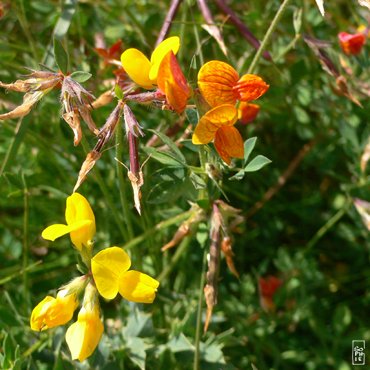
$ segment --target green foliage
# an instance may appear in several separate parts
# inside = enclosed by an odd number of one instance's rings
[[[324,2],[326,17],[322,17],[313,1],[290,2],[266,47],[274,62],[260,59],[255,70],[271,87],[259,102],[261,110],[255,121],[247,125],[236,124],[244,139],[244,159],[234,159],[230,168],[220,161],[212,143],[204,147],[193,145],[186,129],[192,130],[207,108],[195,97],[199,109],[188,107],[183,117],[151,106],[131,105],[132,109],[146,136],[138,140],[140,165],[149,157],[143,168],[142,215],[137,215],[132,198],[131,184],[124,168],[117,167],[117,146],[124,152],[119,160],[129,167],[128,145],[110,141],[79,191],[90,201],[96,217],[95,251],[117,244],[130,252],[133,268],[163,279],[153,305],[132,304],[118,299],[102,303],[105,327],[103,338],[94,354],[83,364],[71,360],[64,337],[67,326],[37,333],[30,331],[29,318],[33,307],[47,295],[55,295],[58,288],[79,274],[76,263],[85,274],[86,269],[76,255],[67,236],[50,243],[41,238],[42,229],[53,223],[64,223],[65,199],[73,190],[81,165],[98,140],[82,121],[83,141],[75,148],[71,130],[61,118],[59,90],[50,92],[23,118],[1,121],[0,150],[0,260],[0,369],[163,369],[192,370],[196,348],[195,336],[201,277],[204,272],[203,254],[210,246],[210,204],[219,198],[241,211],[244,221],[230,228],[235,265],[240,275],[239,281],[227,270],[225,258],[221,256],[218,300],[207,334],[201,335],[199,345],[200,369],[316,370],[327,369],[351,370],[351,344],[353,339],[364,339],[369,348],[368,308],[370,301],[369,232],[353,205],[353,198],[370,200],[369,164],[363,172],[359,163],[370,137],[368,86],[370,65],[369,40],[359,56],[344,56],[337,41],[337,34],[342,31],[354,33],[358,26],[367,22],[368,11],[355,1]],[[119,100],[125,97],[120,86],[115,85],[114,65],[106,65],[94,50],[103,39],[107,48],[121,38],[124,50],[134,46],[150,56],[170,2],[147,1],[23,1],[5,2],[0,41],[0,82],[11,83],[27,73],[24,66],[38,70],[40,64],[69,74],[95,96],[112,89]],[[226,60],[241,74],[245,74],[256,52],[230,22],[223,23],[222,14],[213,1],[208,3],[229,51],[226,59],[215,40],[200,26],[205,23],[195,1],[184,1],[171,28],[171,35],[180,35],[182,44],[177,58],[193,89],[202,60]],[[272,0],[248,2],[232,0],[228,4],[259,40],[263,38],[281,3]],[[325,50],[342,76],[346,77],[348,90],[361,102],[362,108],[342,94],[335,78],[323,68],[319,58],[303,39],[302,34],[330,42]],[[189,219],[190,203],[198,204],[205,215],[177,246],[165,252],[159,249],[173,237],[181,223]],[[262,308],[258,284],[259,276],[278,276],[284,282],[274,296],[275,310],[267,311]],[[1,89],[0,94],[0,113],[13,109],[23,101],[20,93]],[[93,120],[101,128],[117,102],[114,98],[108,105],[92,111]],[[206,307],[203,301],[201,318],[203,327]],[[118,181],[119,171],[123,172],[123,185]]]

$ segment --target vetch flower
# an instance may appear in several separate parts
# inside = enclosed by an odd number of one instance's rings
[[[171,51],[166,54],[161,63],[159,68],[158,73],[157,81],[159,89],[165,94],[167,102],[171,108],[180,114],[185,110],[187,102],[191,94],[191,91],[189,86],[173,52]]]
[[[92,242],[96,230],[94,214],[86,198],[78,193],[74,193],[67,198],[65,216],[67,224],[55,224],[48,227],[42,232],[42,236],[44,239],[53,241],[62,236],[69,233],[72,242],[77,249],[81,251],[83,246],[89,249],[92,249],[93,240]]]
[[[72,358],[73,360],[77,359],[82,362],[91,355],[97,346],[100,340],[104,330],[103,324],[100,318],[100,310],[98,296],[95,288],[90,282],[86,288],[82,307],[79,312],[77,322],[73,323],[68,329],[66,333],[66,341],[71,353]]]
[[[340,32],[338,35],[340,45],[345,54],[350,55],[356,55],[360,53],[364,45],[366,40],[366,36],[361,32],[355,33],[357,34],[352,34],[344,32]]]
[[[238,112],[234,105],[228,104],[223,104],[208,111],[199,121],[194,131],[192,139],[193,144],[199,145],[202,144],[207,144],[213,140],[216,149],[220,156],[227,164],[231,164],[231,157],[242,158],[244,157],[244,147],[243,140],[238,130],[234,126],[238,117]]]
[[[180,46],[180,41],[179,37],[175,36],[166,39],[159,44],[152,53],[150,60],[140,51],[134,48],[128,49],[121,54],[121,61],[122,65],[129,77],[138,85],[146,89],[152,89],[157,83],[158,70],[162,61],[169,51],[172,51],[175,55],[178,51]]]
[[[114,299],[118,292],[124,298],[132,302],[145,303],[152,303],[155,297],[156,291],[159,285],[158,281],[143,273],[133,270],[128,271],[131,265],[131,260],[127,253],[122,249],[118,247],[110,247],[101,251],[92,258],[91,264],[93,277],[98,291],[105,299]]]
[[[39,331],[48,329],[65,324],[72,319],[74,310],[75,310],[78,304],[76,293],[69,293],[67,288],[58,292],[57,297],[47,296],[33,309],[30,320],[31,329],[35,331]]]
[[[268,90],[269,86],[261,77],[253,74],[246,74],[239,78],[239,75],[236,70],[227,63],[215,60],[216,61],[210,61],[203,65],[198,74],[198,84],[200,92],[211,107],[215,107],[224,104],[230,104],[234,105],[238,101],[250,101],[258,99],[261,96]]]

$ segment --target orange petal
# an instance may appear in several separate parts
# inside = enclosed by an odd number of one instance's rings
[[[238,130],[234,127],[224,126],[217,130],[215,137],[214,145],[221,158],[229,165],[231,162],[231,157],[244,158],[244,147],[243,140]]]
[[[185,108],[191,92],[184,75],[181,69],[173,52],[171,50],[164,58],[161,63],[158,73],[157,83],[159,88],[166,96],[168,104],[178,113],[182,113]]]
[[[211,61],[203,65],[198,74],[198,85],[201,93],[207,102],[213,107],[223,104],[235,104],[237,97],[237,93],[232,89],[237,83],[239,78],[238,74],[233,67],[226,63],[218,61]]]
[[[246,124],[247,124],[251,122],[255,119],[258,114],[260,110],[260,106],[259,105],[246,102],[241,102],[239,106],[238,117],[241,123]]]
[[[234,125],[237,119],[237,109],[232,105],[228,104],[224,104],[214,108],[207,112],[200,120],[194,131],[192,139],[193,144],[206,144],[213,140],[216,132],[220,127],[225,126],[230,126]]]
[[[257,99],[261,96],[268,90],[269,86],[262,78],[256,75],[250,74],[246,74],[242,76],[234,87],[234,90],[237,95],[238,100],[243,101],[249,101]]]

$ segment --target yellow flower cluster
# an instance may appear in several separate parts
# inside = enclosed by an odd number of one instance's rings
[[[99,294],[106,299],[114,299],[119,291],[121,296],[130,301],[144,303],[153,303],[159,283],[160,282],[143,273],[129,269],[131,265],[131,261],[127,253],[119,247],[112,247],[104,249],[91,258],[92,254],[93,240],[96,228],[94,214],[86,198],[77,193],[73,193],[67,200],[65,216],[67,224],[54,224],[45,229],[42,234],[43,239],[52,240],[69,233],[72,242],[81,256],[89,271],[86,275],[76,278],[59,290],[56,297],[47,296],[33,309],[30,320],[31,329],[37,331],[45,330],[68,323],[72,318],[75,310],[79,304],[79,296],[84,292],[82,304],[76,321],[68,329],[66,333],[66,340],[73,359],[84,360],[93,353],[99,342],[104,330],[99,301]]]

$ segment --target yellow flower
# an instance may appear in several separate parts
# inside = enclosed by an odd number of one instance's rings
[[[53,241],[62,236],[69,233],[72,242],[79,251],[81,251],[83,246],[90,248],[92,247],[92,240],[95,234],[96,229],[95,226],[95,219],[94,214],[86,198],[78,193],[74,193],[67,198],[65,216],[67,225],[63,224],[55,224],[48,227],[42,232],[42,236],[44,239]]]
[[[133,81],[140,86],[146,89],[152,89],[157,83],[158,70],[162,61],[167,54],[171,51],[175,54],[178,52],[180,45],[180,41],[179,37],[175,36],[166,39],[159,44],[152,53],[150,60],[141,52],[134,48],[128,49],[121,54],[121,61],[122,65],[126,72]]]
[[[105,299],[111,299],[115,298],[118,292],[124,298],[130,301],[141,303],[153,303],[157,289],[159,285],[158,281],[143,273],[133,270],[128,271],[131,265],[131,260],[127,253],[119,247],[111,247],[101,251],[92,258],[92,265],[91,263],[93,277],[98,291]]]
[[[44,330],[65,324],[70,321],[78,304],[77,298],[75,293],[69,294],[68,289],[64,289],[59,291],[56,298],[47,295],[32,311],[30,322],[31,329],[37,331]]]
[[[193,144],[198,145],[203,144],[207,144],[213,140],[216,149],[220,156],[227,164],[231,164],[231,157],[242,158],[244,157],[244,147],[243,140],[238,130],[234,126],[238,117],[238,112],[234,105],[228,104],[223,104],[208,111],[199,121],[194,131],[192,139]]]
[[[104,331],[104,327],[100,318],[100,312],[98,299],[95,287],[91,284],[88,284],[86,288],[84,299],[83,306],[79,312],[77,322],[73,323],[68,329],[66,333],[66,341],[71,353],[72,358],[73,360],[78,359],[79,361],[83,361],[93,353],[99,342]]]

